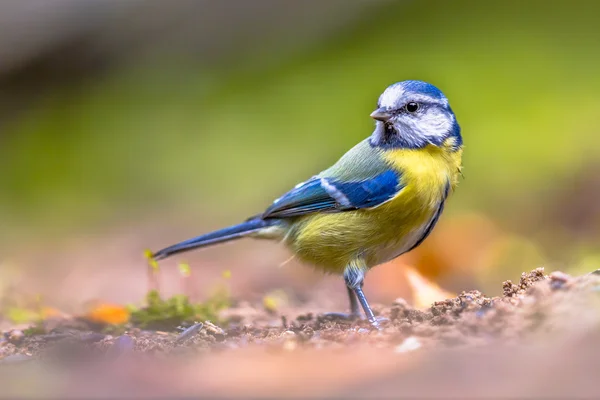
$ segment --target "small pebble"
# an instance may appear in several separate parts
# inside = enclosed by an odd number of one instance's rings
[[[367,334],[371,331],[370,330],[365,328],[361,328],[357,330],[357,333],[362,334]]]
[[[393,350],[397,353],[404,353],[414,351],[422,347],[422,345],[419,339],[413,336],[411,336],[407,338]]]
[[[110,355],[117,356],[133,351],[135,346],[135,341],[131,336],[125,335],[117,337],[112,347],[108,351]]]
[[[563,288],[572,280],[571,276],[563,272],[559,271],[554,271],[549,275],[550,283],[550,287],[554,290],[558,290]]]
[[[296,333],[292,331],[286,330],[288,331],[283,332],[282,336],[286,337],[293,338],[296,336]]]
[[[225,331],[221,328],[217,326],[209,321],[205,321],[204,325],[207,333],[215,335],[225,335]]]
[[[393,303],[394,306],[400,306],[404,308],[409,308],[409,305],[407,301],[403,298],[398,298],[394,300]]]
[[[571,280],[571,276],[563,272],[559,271],[552,271],[554,272],[550,273],[549,278],[554,281],[559,281],[566,282],[570,280]]]
[[[20,330],[14,329],[16,330],[13,330],[9,333],[8,338],[9,342],[16,345],[22,342],[25,337],[25,334]]]
[[[557,290],[561,289],[565,287],[565,282],[561,281],[551,281],[550,286],[552,290]]]

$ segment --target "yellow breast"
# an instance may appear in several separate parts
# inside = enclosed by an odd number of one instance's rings
[[[462,150],[452,150],[452,142],[447,141],[442,147],[430,146],[419,149],[400,149],[388,151],[384,157],[391,167],[401,172],[401,183],[404,187],[396,196],[386,203],[374,208],[338,213],[307,215],[296,222],[288,241],[289,246],[300,259],[331,273],[342,273],[349,262],[357,257],[362,257],[369,267],[385,262],[409,250],[422,239],[445,198],[446,192],[452,191],[457,183],[460,172]]]
[[[448,138],[441,147],[430,145],[420,149],[400,149],[389,151],[385,156],[386,160],[397,170],[402,174],[402,182],[406,187],[399,193],[398,198],[409,197],[414,197],[418,200],[423,201],[431,200],[438,201],[440,193],[444,191],[447,184],[449,185],[449,190],[453,191],[457,184],[461,172],[462,148],[453,151],[454,138]]]

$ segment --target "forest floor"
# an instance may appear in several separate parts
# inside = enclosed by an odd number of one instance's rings
[[[504,281],[502,296],[489,298],[478,291],[463,292],[456,297],[437,302],[425,310],[415,310],[401,300],[385,306],[373,305],[377,314],[388,319],[381,330],[373,330],[366,321],[333,320],[299,307],[283,314],[244,304],[225,309],[227,324],[222,327],[207,321],[193,325],[185,331],[152,330],[131,326],[126,331],[113,334],[84,321],[60,320],[47,330],[6,330],[0,340],[0,381],[2,396],[39,397],[119,397],[123,396],[268,397],[458,397],[600,396],[596,381],[600,358],[595,355],[600,349],[600,275],[595,273],[577,277],[558,272],[545,275],[542,268],[523,274],[519,282]]]

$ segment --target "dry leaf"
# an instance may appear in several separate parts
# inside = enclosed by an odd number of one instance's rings
[[[120,305],[108,304],[99,304],[86,314],[86,316],[89,320],[93,322],[113,325],[117,325],[125,323],[129,321],[130,315],[129,311],[124,307]]]
[[[435,283],[427,279],[414,268],[410,266],[406,266],[404,269],[407,280],[412,290],[413,304],[415,308],[420,309],[428,308],[436,301],[444,300],[450,298],[455,297],[456,295],[441,288]]]

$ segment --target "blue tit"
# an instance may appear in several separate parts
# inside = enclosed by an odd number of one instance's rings
[[[438,88],[426,82],[411,80],[392,84],[380,95],[376,110],[369,115],[375,120],[375,129],[371,135],[344,154],[334,165],[295,187],[276,200],[261,214],[254,216],[239,224],[193,238],[158,251],[154,255],[156,261],[184,251],[246,237],[282,240],[298,259],[325,272],[343,275],[350,299],[351,317],[358,317],[362,308],[368,319],[375,327],[379,325],[362,290],[365,274],[373,267],[391,260],[415,248],[425,240],[439,220],[447,198],[457,185],[460,174],[463,143],[459,125],[446,97]]]

